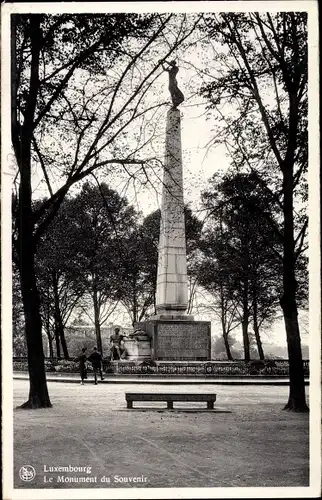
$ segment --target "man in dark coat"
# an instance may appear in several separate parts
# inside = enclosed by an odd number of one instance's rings
[[[94,384],[97,385],[97,372],[101,373],[100,374],[101,380],[104,380],[102,372],[102,356],[100,352],[98,351],[96,347],[95,346],[93,352],[89,355],[88,359],[92,364],[94,375]]]

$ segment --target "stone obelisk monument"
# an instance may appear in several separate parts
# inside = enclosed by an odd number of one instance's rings
[[[161,211],[160,234],[158,253],[158,267],[156,295],[156,309],[159,318],[175,319],[184,315],[188,304],[187,269],[184,211],[182,161],[181,136],[180,111],[173,106],[167,114],[165,157]]]
[[[167,114],[164,167],[159,246],[158,251],[158,266],[156,296],[156,310],[158,316],[154,319],[169,319],[182,318],[187,308],[188,302],[187,271],[185,229],[184,212],[182,159],[181,126],[180,112],[177,107],[184,101],[184,96],[178,87],[176,76],[179,70],[176,64],[173,60],[171,63],[162,62],[163,69],[169,73],[169,89],[172,100],[172,106]]]
[[[181,120],[178,106],[184,101],[184,97],[177,84],[176,76],[179,70],[175,61],[167,62],[163,61],[163,69],[169,73],[169,89],[172,101],[172,105],[167,114],[165,149],[165,158],[163,180],[160,231],[158,254],[158,266],[156,296],[156,315],[136,326],[145,331],[151,338],[152,357],[156,360],[210,360],[210,322],[200,321],[194,321],[193,316],[185,315],[188,304],[188,286],[184,211],[182,150],[181,141]]]

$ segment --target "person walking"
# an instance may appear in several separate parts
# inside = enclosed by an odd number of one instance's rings
[[[93,352],[89,355],[88,359],[91,363],[93,368],[94,376],[94,384],[97,385],[97,372],[99,372],[102,381],[104,380],[102,372],[102,356],[100,352],[98,351],[96,347],[95,346]]]
[[[79,368],[81,379],[81,385],[84,385],[84,380],[87,379],[87,368],[86,364],[87,358],[86,353],[85,355],[86,348],[84,348],[83,347],[82,352],[78,359],[79,361]]]

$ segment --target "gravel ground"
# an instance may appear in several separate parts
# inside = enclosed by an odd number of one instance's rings
[[[264,386],[171,386],[135,384],[89,384],[85,385],[49,382],[48,386],[53,407],[49,409],[31,410],[14,410],[14,467],[16,488],[48,488],[173,487],[269,487],[309,486],[309,427],[307,414],[297,414],[281,411],[288,397],[288,387]],[[133,403],[143,409],[127,410],[124,395],[126,391],[139,392],[215,392],[217,396],[216,411],[201,412],[204,406],[189,403],[177,404],[178,411],[163,411],[165,403]],[[14,380],[14,406],[20,405],[25,401],[29,385],[27,381]],[[36,479],[27,483],[19,478],[19,469],[27,463],[36,469]],[[50,471],[51,467],[89,467],[88,472]],[[90,482],[70,482],[70,478],[82,478]],[[194,408],[196,412],[187,412],[186,408]]]

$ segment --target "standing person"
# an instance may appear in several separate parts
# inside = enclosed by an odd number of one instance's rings
[[[104,380],[102,372],[102,356],[100,352],[98,351],[96,347],[95,346],[93,352],[89,355],[88,359],[92,364],[94,375],[94,384],[97,385],[97,372],[101,373],[100,374],[101,380]]]
[[[87,357],[85,353],[86,349],[87,348],[82,348],[82,353],[79,357],[78,359],[79,361],[79,368],[81,379],[81,385],[84,385],[84,379],[87,379],[87,369],[86,365]]]

